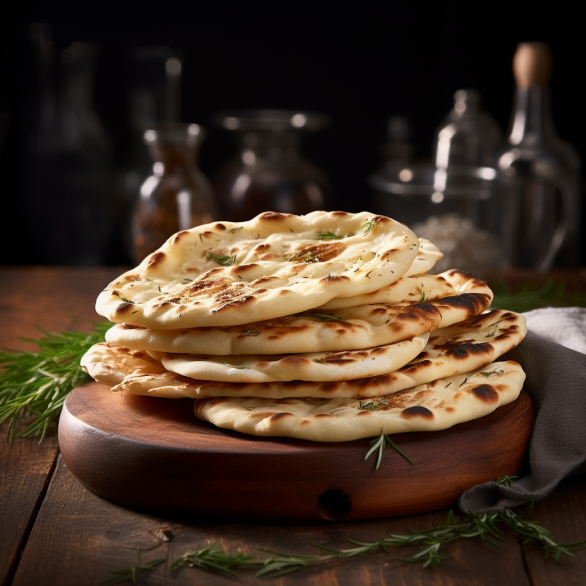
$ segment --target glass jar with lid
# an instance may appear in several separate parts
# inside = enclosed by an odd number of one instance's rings
[[[214,122],[223,129],[233,132],[237,141],[239,153],[218,170],[212,179],[222,210],[222,216],[231,221],[243,221],[269,210],[287,213],[302,214],[330,207],[332,190],[330,180],[325,173],[301,154],[300,145],[303,135],[320,130],[329,124],[329,117],[316,113],[280,110],[249,110],[217,115]]]
[[[369,177],[369,184],[375,189],[373,212],[389,216],[409,226],[418,236],[431,240],[445,255],[435,266],[434,273],[454,268],[471,272],[480,277],[486,277],[491,270],[502,269],[514,265],[516,257],[513,234],[519,206],[518,187],[514,178],[506,175],[491,167],[451,166],[447,169],[439,169],[433,165],[410,165],[392,173],[376,174]]]

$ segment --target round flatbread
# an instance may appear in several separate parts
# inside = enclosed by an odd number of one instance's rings
[[[368,305],[332,310],[321,309],[290,316],[238,326],[219,328],[194,328],[172,331],[148,329],[130,324],[116,325],[107,332],[106,341],[125,347],[168,353],[219,355],[262,354],[279,354],[355,350],[393,343],[416,336],[439,327],[444,327],[463,321],[480,314],[488,308],[493,298],[492,292],[485,283],[466,273],[453,270],[432,279],[436,291],[443,287],[447,291],[457,290],[458,294],[433,299],[426,303],[409,303]],[[424,289],[419,298],[425,297]],[[426,283],[421,279],[415,283]]]
[[[349,297],[336,297],[318,308],[323,310],[336,309],[360,305],[382,303],[388,304],[411,303],[434,300],[453,296],[465,293],[477,295],[487,295],[489,299],[489,306],[494,294],[485,282],[466,272],[453,269],[437,275],[429,275],[425,274],[414,276],[405,276],[392,284],[370,293]]]
[[[313,381],[341,381],[374,376],[394,371],[405,365],[421,353],[426,345],[430,334],[426,333],[397,343],[362,350],[331,352],[278,355],[254,355],[218,356],[178,354],[163,354],[160,359],[164,367],[168,370],[192,379],[248,383],[255,382],[259,383],[296,380]]]
[[[135,394],[170,398],[237,397],[253,397],[283,399],[290,397],[353,398],[365,399],[397,392],[418,384],[427,383],[438,378],[463,372],[476,367],[481,367],[518,344],[522,340],[526,330],[523,316],[500,310],[464,324],[452,329],[450,340],[445,335],[431,336],[423,355],[414,360],[411,364],[392,372],[372,377],[341,381],[323,382],[317,381],[257,382],[243,383],[195,380],[171,372],[157,373],[140,372],[127,376],[112,390],[129,392]]]
[[[258,398],[228,398],[201,399],[195,402],[195,416],[219,427],[252,435],[289,437],[324,442],[342,442],[380,435],[383,429],[387,434],[421,431],[436,431],[485,416],[499,407],[516,400],[522,388],[526,376],[518,363],[509,361],[492,363],[484,368],[427,383],[390,395],[379,396],[367,401],[347,399],[283,399],[278,401]]]
[[[420,246],[417,256],[412,265],[404,275],[404,277],[409,277],[423,274],[429,272],[434,266],[444,255],[432,242],[424,238],[419,238]]]
[[[136,268],[124,274],[108,286],[99,296],[96,305],[97,312],[114,322],[127,323],[166,330],[188,327],[223,326],[245,324],[251,321],[271,319],[314,308],[339,295],[356,295],[370,292],[395,282],[408,271],[416,258],[420,244],[414,233],[403,225],[389,218],[368,213],[325,212],[317,211],[304,216],[267,212],[243,223],[218,222],[179,232],[173,236],[157,251],[149,256]]]
[[[157,355],[167,370],[193,379],[244,383],[300,380],[309,381],[340,381],[388,374],[392,374],[388,389],[388,393],[480,367],[493,361],[520,343],[527,333],[525,316],[503,310],[496,310],[449,327],[433,330],[426,345],[427,334],[399,343],[364,350],[328,353],[292,354],[284,356],[260,355],[225,356],[221,357],[166,354]],[[418,346],[421,351],[412,354]],[[412,359],[404,360],[410,354]]]
[[[170,353],[218,355],[222,356],[246,354],[281,354],[356,350],[399,342],[438,328],[443,318],[438,309],[427,303],[409,305],[370,305],[348,308],[333,312],[309,312],[238,326],[199,328],[172,331],[152,330],[129,324],[116,325],[107,332],[106,341],[126,347]]]
[[[152,374],[159,374],[164,373],[165,369],[159,361],[153,358],[143,351],[116,346],[105,342],[96,344],[83,356],[80,362],[82,369],[97,381],[112,387],[122,382],[124,378],[133,374],[147,373]]]

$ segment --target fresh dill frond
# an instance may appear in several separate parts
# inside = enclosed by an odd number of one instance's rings
[[[90,378],[82,369],[80,365],[81,358],[94,344],[105,341],[105,333],[115,324],[108,322],[97,322],[91,334],[67,331],[60,333],[51,333],[39,328],[44,336],[37,340],[23,339],[39,345],[40,351],[36,353],[14,353],[0,352],[0,365],[5,366],[0,378],[0,423],[8,421],[7,442],[11,443],[15,435],[38,436],[43,440],[50,426],[55,423],[67,395],[70,391]],[[16,435],[16,426],[21,423],[28,427]]]

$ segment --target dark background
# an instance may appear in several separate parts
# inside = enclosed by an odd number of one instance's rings
[[[52,26],[56,47],[65,47],[74,40],[100,44],[94,92],[94,106],[114,145],[115,165],[123,165],[131,139],[128,117],[126,54],[131,46],[166,45],[183,50],[182,120],[208,125],[214,111],[247,108],[286,108],[327,112],[335,121],[331,128],[306,139],[304,153],[327,172],[334,182],[337,208],[352,211],[368,209],[370,191],[365,177],[380,165],[379,149],[385,138],[385,120],[392,115],[407,115],[413,127],[418,159],[430,156],[435,130],[453,105],[453,93],[462,87],[481,90],[484,107],[507,132],[514,88],[510,62],[519,41],[542,41],[550,45],[554,61],[551,88],[554,123],[559,136],[574,145],[584,162],[586,155],[582,88],[584,45],[582,38],[583,20],[577,13],[552,4],[547,11],[496,7],[489,3],[462,6],[452,3],[437,3],[430,9],[420,3],[388,4],[385,9],[361,8],[320,10],[292,4],[287,8],[255,10],[243,3],[208,6],[189,4],[189,9],[163,5],[105,15],[91,9],[57,10],[45,5],[43,10],[3,19],[0,25],[0,108],[6,128],[4,144],[0,145],[1,197],[0,264],[26,264],[39,262],[42,239],[63,228],[58,207],[43,222],[45,233],[31,232],[35,210],[27,196],[28,142],[37,86],[35,57],[30,37],[30,22],[49,22]],[[232,142],[223,133],[213,132],[202,148],[201,167],[208,176],[235,151]],[[114,246],[107,262],[114,265],[130,262],[121,246]]]

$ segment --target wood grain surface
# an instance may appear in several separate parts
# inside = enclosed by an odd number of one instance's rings
[[[31,352],[38,348],[34,345],[19,338],[23,337],[38,338],[41,334],[35,326],[57,331],[68,329],[80,331],[91,331],[91,321],[99,318],[93,308],[97,288],[102,288],[120,273],[117,269],[70,269],[43,267],[5,268],[0,270],[0,347]],[[51,436],[40,446],[37,440],[30,438],[16,438],[13,445],[7,445],[5,441],[7,426],[0,426],[0,584],[8,584],[12,576],[53,470],[58,452],[56,436]]]
[[[280,579],[265,581],[253,578],[254,572],[244,572],[238,578],[186,568],[171,572],[170,563],[186,553],[201,549],[212,543],[219,543],[230,552],[239,551],[260,555],[258,548],[301,554],[320,554],[320,550],[309,544],[309,540],[335,547],[348,547],[347,537],[365,541],[374,541],[390,534],[405,533],[408,529],[427,528],[445,521],[446,512],[442,512],[380,520],[307,525],[216,523],[197,521],[187,522],[180,517],[159,517],[143,514],[106,501],[86,489],[74,478],[61,458],[14,582],[15,586],[58,584],[62,586],[96,585],[108,578],[109,572],[135,563],[137,547],[144,551],[143,562],[162,557],[168,559],[150,575],[138,578],[138,584],[208,585],[225,584],[268,584],[344,585],[459,585],[530,584],[524,571],[522,552],[513,537],[497,549],[475,541],[453,543],[447,552],[450,556],[438,570],[423,569],[420,565],[401,562],[396,557],[416,553],[413,549],[371,555],[309,569]]]
[[[145,550],[143,561],[168,556],[168,560],[150,576],[139,576],[137,584],[168,585],[263,584],[250,572],[237,579],[187,568],[170,573],[169,563],[189,551],[196,550],[217,541],[230,551],[254,552],[259,547],[299,553],[317,553],[306,541],[310,539],[336,547],[345,545],[345,537],[374,541],[391,533],[403,533],[409,528],[428,528],[445,520],[446,511],[379,520],[310,524],[211,523],[169,515],[150,515],[114,504],[85,489],[60,460],[51,477],[55,443],[38,445],[34,440],[17,440],[12,448],[0,441],[0,573],[0,584],[37,585],[96,585],[109,577],[109,571],[135,564],[137,546]],[[459,585],[586,585],[586,552],[577,552],[575,558],[558,562],[544,558],[542,551],[531,544],[522,546],[513,534],[499,550],[475,541],[451,543],[444,553],[451,556],[433,571],[394,559],[404,552],[360,557],[326,567],[308,570],[266,583],[344,586],[357,584],[454,586]],[[0,346],[32,350],[33,346],[18,340],[18,336],[38,337],[34,324],[58,331],[63,329],[90,330],[86,320],[98,319],[93,309],[97,292],[123,269],[38,268],[0,268]],[[535,508],[532,518],[543,523],[562,542],[586,540],[586,477],[569,478]],[[555,274],[568,284],[568,290],[586,290],[586,271]],[[540,282],[528,271],[512,272],[505,277],[510,283]],[[40,478],[45,486],[52,480],[45,498]],[[11,532],[17,539],[5,539]]]
[[[379,470],[375,470],[373,457],[365,462],[371,438],[350,442],[324,443],[284,438],[261,438],[219,428],[194,418],[192,400],[172,400],[113,393],[104,385],[89,383],[72,392],[67,398],[59,426],[59,444],[65,463],[87,488],[115,502],[149,510],[194,514],[215,519],[288,521],[297,520],[352,520],[414,513],[452,506],[463,491],[475,485],[501,476],[517,474],[528,443],[533,421],[533,407],[526,393],[487,416],[442,431],[399,434],[391,436],[393,442],[416,462],[414,467],[390,448],[386,450]]]

